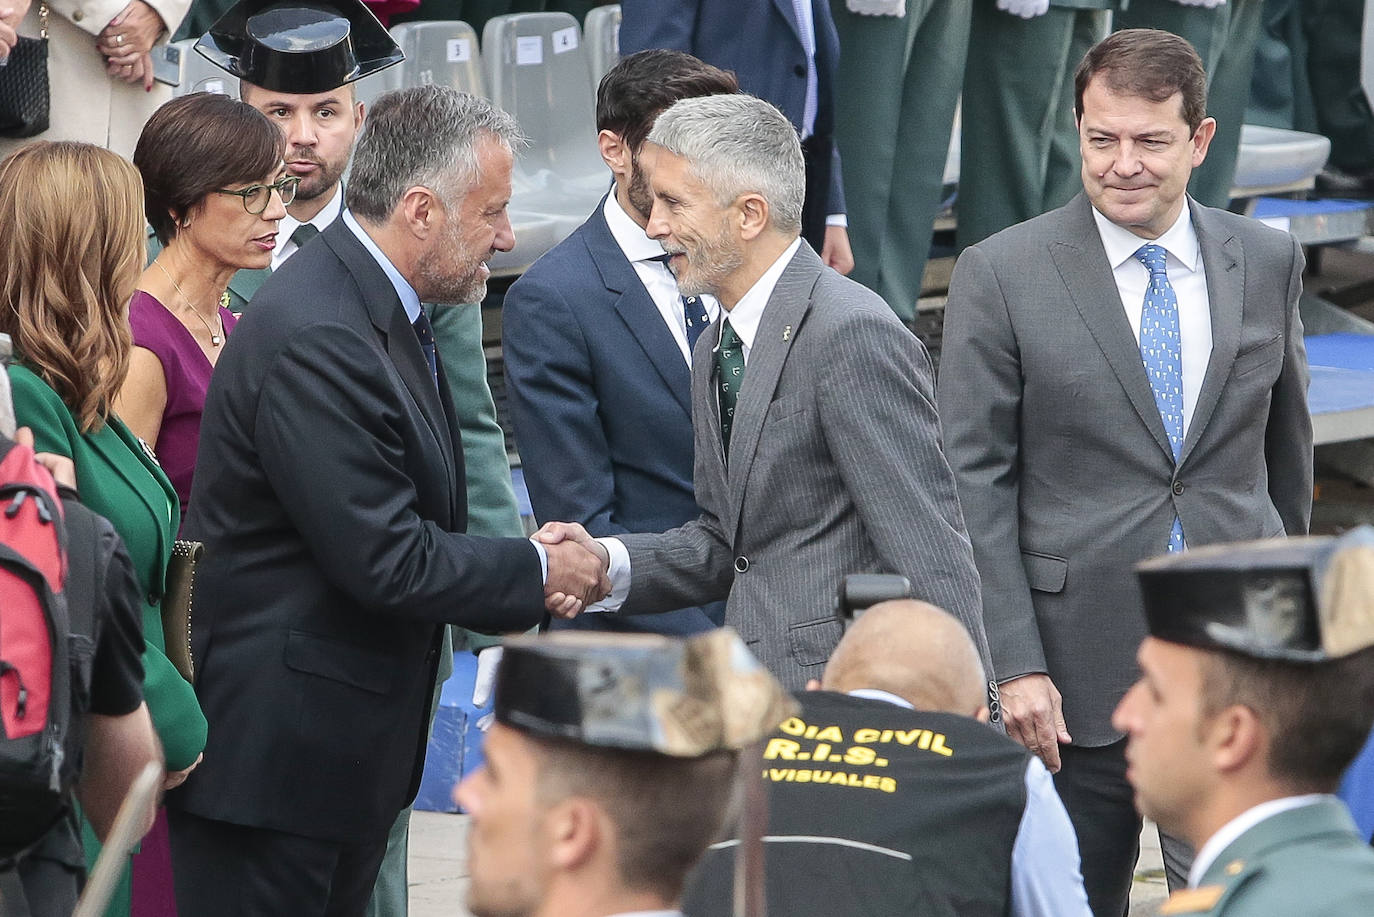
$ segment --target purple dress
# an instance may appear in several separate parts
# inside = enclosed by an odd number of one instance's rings
[[[161,363],[166,383],[167,399],[157,440],[153,447],[180,500],[181,518],[185,520],[198,448],[201,422],[208,387],[213,367],[192,335],[175,315],[152,296],[138,290],[131,299],[130,316],[134,345],[152,351]],[[237,321],[232,313],[221,307],[220,312],[226,337]]]

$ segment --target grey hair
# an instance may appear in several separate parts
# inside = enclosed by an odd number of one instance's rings
[[[351,174],[346,186],[346,205],[355,215],[372,223],[385,223],[407,189],[418,185],[433,189],[448,206],[459,200],[470,184],[480,178],[477,157],[478,140],[485,135],[496,137],[514,152],[527,141],[513,117],[484,99],[445,87],[428,85],[383,93],[368,112],[355,150]]]
[[[679,100],[659,116],[647,140],[686,160],[692,174],[710,188],[723,207],[747,192],[759,193],[768,203],[772,227],[786,233],[799,233],[805,189],[804,165],[797,130],[777,108],[767,102],[746,94],[708,96]]]

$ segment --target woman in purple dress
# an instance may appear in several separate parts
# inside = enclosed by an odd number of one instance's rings
[[[161,107],[145,125],[133,158],[144,180],[146,215],[163,249],[143,273],[129,312],[135,345],[128,376],[116,409],[134,433],[151,445],[178,493],[185,520],[198,444],[201,419],[211,372],[237,319],[222,305],[226,286],[236,270],[267,268],[276,242],[277,223],[294,195],[298,179],[282,176],[283,137],[279,129],[252,107],[222,95],[200,93],[179,98]]]
[[[275,244],[277,225],[300,179],[283,177],[284,137],[279,129],[254,108],[225,96],[200,93],[179,98],[159,108],[145,125],[133,157],[144,182],[144,212],[163,248],[143,273],[129,307],[134,346],[128,373],[116,402],[116,412],[134,434],[151,447],[174,487],[185,519],[197,454],[202,414],[211,374],[236,319],[221,303],[224,289],[238,268],[267,268]],[[176,915],[165,816],[161,814],[133,862],[132,917]]]

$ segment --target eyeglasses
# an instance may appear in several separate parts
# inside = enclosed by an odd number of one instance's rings
[[[216,189],[215,193],[233,195],[241,198],[244,208],[248,213],[256,215],[262,214],[268,206],[272,191],[276,191],[280,196],[283,205],[289,205],[294,201],[301,179],[297,176],[285,176],[270,184],[257,184],[238,190]]]

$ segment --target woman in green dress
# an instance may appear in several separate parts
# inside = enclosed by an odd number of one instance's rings
[[[167,562],[179,523],[177,495],[151,453],[113,413],[112,406],[126,374],[132,345],[127,310],[144,264],[143,194],[140,176],[131,164],[106,150],[84,143],[39,141],[19,149],[0,163],[0,314],[0,332],[11,335],[18,362],[9,369],[17,421],[33,430],[36,449],[72,458],[83,503],[110,520],[126,544],[146,599],[143,615],[146,701],[166,757],[167,787],[179,783],[196,763],[205,744],[207,726],[192,689],[166,658],[159,610]],[[128,913],[127,880],[109,913]],[[87,859],[92,862],[98,848],[87,830]]]

